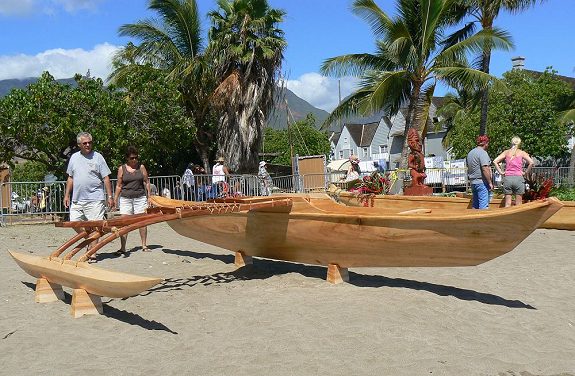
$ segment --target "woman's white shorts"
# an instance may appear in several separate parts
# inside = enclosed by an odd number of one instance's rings
[[[142,196],[137,198],[131,198],[119,197],[119,204],[120,214],[127,215],[145,213],[148,205],[146,196]]]

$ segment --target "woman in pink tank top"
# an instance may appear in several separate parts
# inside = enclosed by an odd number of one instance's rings
[[[515,205],[520,205],[522,202],[522,196],[525,192],[525,186],[524,175],[530,173],[533,165],[533,161],[529,154],[518,148],[522,140],[516,136],[511,139],[511,148],[506,150],[493,160],[496,169],[503,177],[503,188],[505,196],[505,207],[511,207],[512,195],[515,195]],[[500,164],[505,159],[505,172],[502,171]],[[528,164],[525,173],[523,171],[523,163],[525,160]]]

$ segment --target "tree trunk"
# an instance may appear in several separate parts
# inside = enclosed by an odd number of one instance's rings
[[[487,132],[488,110],[489,92],[489,88],[487,87],[481,91],[481,108],[480,125],[479,134],[484,136]],[[490,60],[491,56],[491,45],[485,45],[482,53],[481,70],[482,72],[489,73]],[[491,29],[491,26],[484,26],[483,29]]]
[[[204,169],[206,172],[206,174],[211,174],[211,168],[209,154],[209,148],[198,146],[196,146],[196,150],[197,150],[203,165]]]
[[[404,136],[400,165],[400,169],[407,169],[407,148],[407,135],[410,128],[416,123],[417,113],[417,104],[420,99],[421,89],[423,83],[414,82],[409,102],[404,131],[403,138]]]
[[[573,188],[575,184],[575,141],[571,150],[571,152],[568,175],[568,183],[571,188]]]
[[[265,85],[267,81],[261,82],[255,83],[248,83],[247,88],[241,97],[239,105],[234,106],[230,106],[221,120],[218,141],[218,151],[223,154],[226,161],[231,172],[235,174],[252,173],[257,173],[259,158],[259,152],[261,148],[266,117],[261,108],[263,104],[261,99],[267,95]]]

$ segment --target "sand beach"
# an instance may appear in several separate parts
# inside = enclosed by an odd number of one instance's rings
[[[538,229],[512,252],[477,267],[457,268],[350,268],[350,283],[331,285],[325,281],[326,268],[255,258],[254,265],[236,269],[233,253],[179,236],[164,223],[149,227],[150,253],[138,251],[138,235],[131,234],[127,245],[135,249],[121,257],[113,255],[119,244],[112,243],[101,251],[97,265],[108,269],[164,278],[165,282],[135,297],[124,299],[103,298],[105,314],[74,319],[70,314],[70,291],[66,289],[66,301],[44,304],[34,303],[34,279],[19,268],[9,255],[8,249],[46,256],[73,234],[73,230],[46,225],[17,225],[0,228],[0,364],[4,375],[395,375],[575,375],[575,232]]]

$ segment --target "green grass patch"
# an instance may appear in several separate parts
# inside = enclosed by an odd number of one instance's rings
[[[551,191],[550,196],[556,197],[561,200],[564,201],[575,201],[575,188],[559,187],[557,188],[553,188]]]

